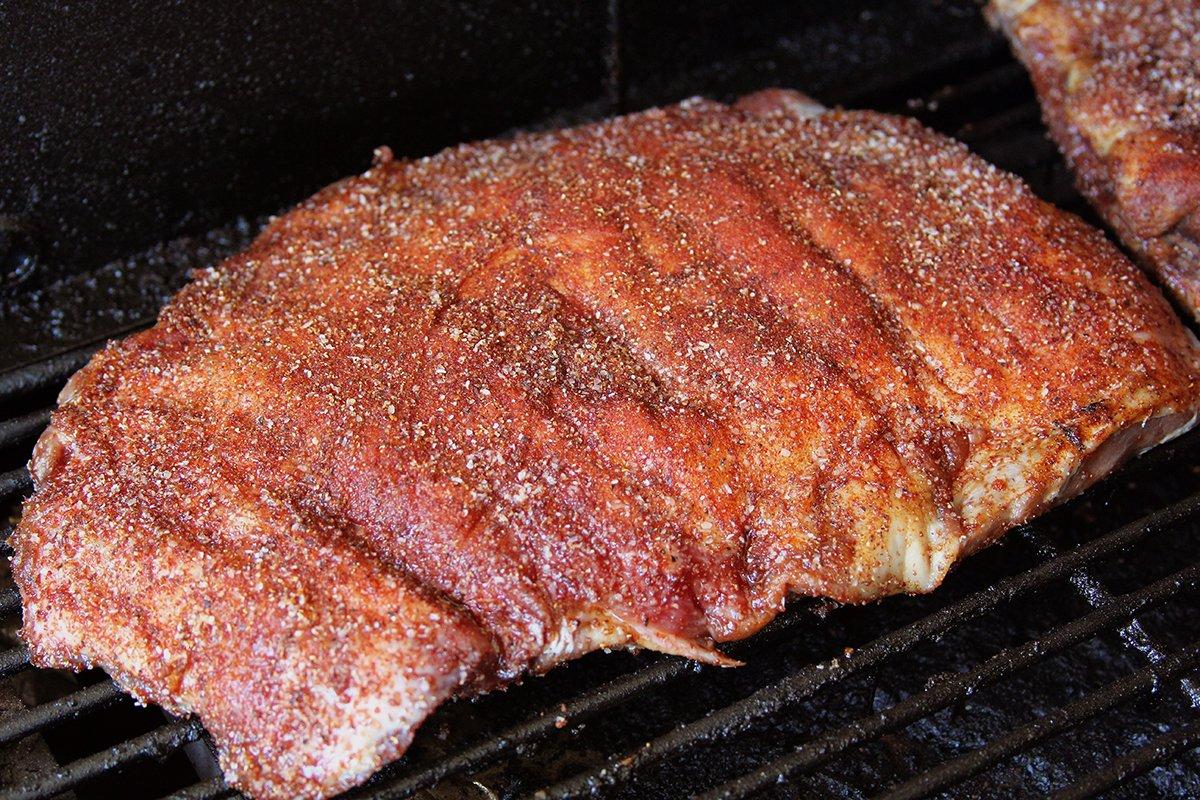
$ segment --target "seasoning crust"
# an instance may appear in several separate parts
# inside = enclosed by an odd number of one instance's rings
[[[257,798],[326,797],[359,783],[406,748],[422,719],[444,698],[483,690],[600,647],[633,645],[729,664],[712,644],[753,634],[796,592],[854,602],[935,588],[956,560],[1107,472],[1117,461],[1190,427],[1200,404],[1200,351],[1155,288],[1097,231],[1036,199],[1023,184],[913,121],[869,112],[824,111],[799,94],[772,90],[728,106],[700,99],[578,128],[455,147],[431,158],[401,162],[382,149],[369,172],[337,183],[271,223],[245,252],[194,276],[151,329],[110,345],[70,381],[30,466],[38,487],[12,540],[33,663],[53,667],[101,666],[137,698],[200,717],[214,736],[229,781]]]
[[[1125,243],[1192,314],[1200,318],[1200,5],[1192,0],[990,0],[989,15],[1008,34],[1017,55],[1030,71],[1048,127],[1076,174],[1078,187]]]

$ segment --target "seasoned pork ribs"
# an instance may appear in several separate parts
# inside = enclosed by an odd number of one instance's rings
[[[1036,199],[1023,184],[913,121],[866,112],[825,112],[797,94],[769,91],[732,106],[698,100],[574,129],[461,146],[419,161],[396,161],[384,150],[366,174],[337,183],[271,223],[246,252],[194,276],[151,329],[109,346],[71,380],[31,463],[37,486],[14,539],[15,571],[25,605],[24,635],[39,666],[102,667],[137,698],[201,717],[217,743],[228,779],[258,798],[324,797],[357,784],[404,750],[421,720],[446,697],[485,689],[600,647],[633,645],[728,664],[712,643],[751,635],[780,611],[789,592],[854,601],[935,588],[955,561],[1047,506],[1081,490],[1123,458],[1183,431],[1200,407],[1200,351],[1156,289],[1096,231]]]
[[[1015,51],[1032,75],[1050,131],[1075,171],[1080,190],[1128,246],[1192,314],[1200,318],[1200,4],[1194,0],[991,0],[990,15],[1008,34]]]

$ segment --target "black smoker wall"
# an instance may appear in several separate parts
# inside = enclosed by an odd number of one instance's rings
[[[363,168],[374,146],[391,140],[403,152],[424,153],[452,141],[489,134],[596,94],[602,77],[603,6],[595,3],[513,2],[506,0],[320,2],[229,0],[166,3],[161,0],[108,0],[102,3],[26,2],[0,4],[0,138],[0,214],[17,215],[40,236],[44,258],[56,274],[84,269],[162,239],[227,221],[235,215],[272,212],[342,175]]]
[[[108,0],[102,3],[69,3],[64,0],[0,0],[0,292],[11,297],[175,237],[281,209],[342,175],[364,169],[374,146],[387,143],[400,155],[418,155],[543,119],[557,110],[586,107],[585,116],[669,101],[697,92],[722,97],[773,84],[793,85],[838,100],[837,86],[852,86],[898,57],[912,63],[914,48],[935,48],[983,29],[973,0],[751,0],[636,2],[632,0],[424,0],[194,0]],[[609,66],[619,60],[620,89],[614,93]]]

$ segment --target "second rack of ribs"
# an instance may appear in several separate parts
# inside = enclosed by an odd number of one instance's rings
[[[1197,404],[1198,350],[1156,290],[1097,231],[1035,199],[1023,184],[912,121],[864,112],[821,112],[801,96],[771,91],[730,107],[701,100],[574,129],[460,147],[415,163],[382,153],[367,174],[338,183],[271,223],[247,251],[196,276],[149,330],[110,346],[70,382],[32,463],[38,487],[14,539],[28,642],[39,665],[104,667],[128,691],[179,713],[198,712],[219,745],[228,780],[260,797],[325,796],[354,785],[406,748],[418,723],[445,697],[494,685],[603,646],[636,645],[723,663],[712,642],[747,636],[769,621],[792,591],[852,601],[935,587],[957,559],[1106,472],[1114,462],[1191,424]]]

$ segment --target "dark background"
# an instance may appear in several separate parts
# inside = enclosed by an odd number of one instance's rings
[[[425,153],[458,140],[494,133],[567,104],[596,97],[602,77],[603,4],[527,3],[486,0],[445,4],[422,2],[290,2],[117,0],[100,3],[19,2],[0,6],[0,107],[5,121],[0,160],[0,212],[23,216],[41,235],[49,265],[57,274],[85,269],[173,235],[209,228],[239,215],[274,211],[367,162],[373,146],[391,141],[400,153]]]
[[[750,0],[746,2],[357,2],[155,2],[123,0],[79,6],[58,2],[0,0],[0,388],[39,371],[6,369],[62,352],[77,366],[95,342],[148,323],[192,267],[210,264],[246,243],[264,215],[286,208],[334,178],[363,169],[379,143],[406,157],[519,128],[566,124],[702,94],[724,100],[772,84],[801,88],[825,102],[911,114],[1021,177],[1051,203],[1088,215],[1042,125],[1025,73],[982,19],[975,0]],[[1044,539],[1063,549],[1197,490],[1200,462],[1193,438],[1174,461],[1139,462],[1036,525],[971,559],[933,595],[815,613],[786,641],[751,640],[746,668],[697,671],[562,731],[559,737],[477,775],[459,775],[429,795],[444,798],[480,797],[476,777],[506,797],[573,773],[860,643],[1044,560],[1036,543]],[[734,739],[699,748],[644,771],[622,798],[678,797],[690,785],[714,785],[847,720],[869,715],[1091,609],[1071,588],[1059,586],[1018,600],[828,689]],[[1146,662],[1111,631],[849,753],[775,793],[786,798],[862,797],[983,744]],[[993,798],[1040,795],[1195,717],[1194,707],[1175,685],[1093,719],[950,791],[952,797]],[[504,692],[443,707],[428,723],[403,764],[385,770],[385,779],[459,751],[462,745],[654,660],[655,655],[595,654]],[[40,756],[15,747],[0,752],[0,785],[9,765],[28,776],[158,728],[160,711],[124,702],[47,732]],[[1200,538],[1192,521],[1100,566],[1095,580],[1120,593],[1197,560]],[[92,780],[75,791],[78,798],[157,797],[209,774],[179,752]],[[1196,797],[1200,768],[1194,754],[1157,769],[1111,796],[1123,799]],[[1200,607],[1194,591],[1139,618],[1167,652],[1183,646],[1196,633]],[[104,678],[29,670],[23,703],[34,705]],[[0,415],[4,420],[51,405],[56,381],[36,382]],[[27,447],[0,449],[0,471],[14,469],[28,457]]]
[[[998,44],[971,0],[748,2],[552,2],[368,0],[351,3],[119,0],[96,4],[8,0],[0,10],[0,370],[96,334],[95,314],[109,332],[142,320],[173,291],[188,268],[214,260],[243,244],[262,216],[286,208],[332,180],[367,167],[373,147],[387,143],[400,156],[419,156],[462,141],[500,134],[514,128],[577,121],[701,94],[726,99],[763,86],[784,85],[805,89],[830,102],[846,101],[872,81],[894,80],[897,61],[912,70]]]

